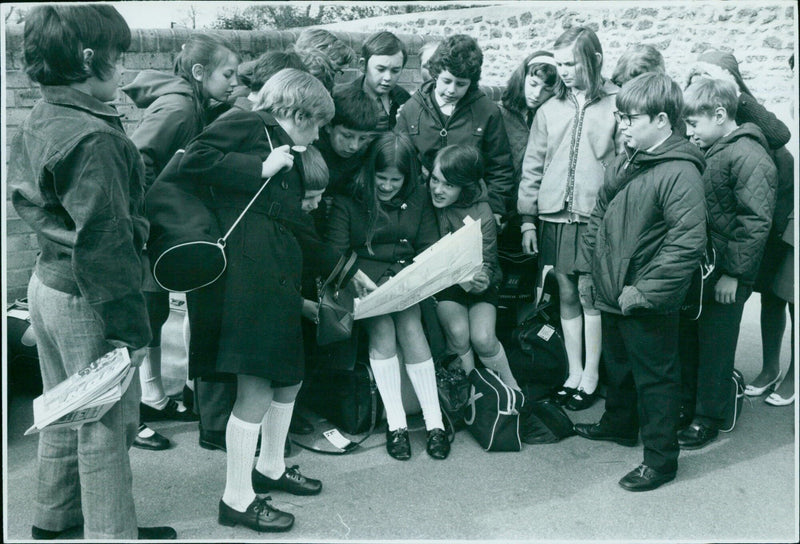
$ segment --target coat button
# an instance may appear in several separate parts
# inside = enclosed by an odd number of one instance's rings
[[[406,260],[398,260],[400,261],[396,261],[400,264],[405,264],[406,262]]]
[[[408,242],[408,240],[406,239],[400,239],[399,242],[405,244],[409,243]]]
[[[281,284],[279,285],[285,286],[287,284],[287,280],[285,278],[281,278],[279,282]]]
[[[288,184],[285,180],[281,182],[281,185],[282,189],[287,190],[288,188]]]
[[[285,233],[286,231],[285,227],[283,225],[279,225],[278,228],[280,233]]]

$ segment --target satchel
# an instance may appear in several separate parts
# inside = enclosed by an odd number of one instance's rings
[[[507,386],[493,370],[482,368],[476,368],[468,375],[471,386],[465,422],[472,435],[486,451],[520,451],[522,447],[520,435],[520,409],[524,407],[525,400],[522,393]]]
[[[343,280],[349,275],[356,263],[356,253],[351,253],[349,257],[342,256],[332,272],[319,289],[319,301],[316,321],[317,327],[317,344],[326,345],[351,338],[354,321],[353,310],[353,294],[348,290],[342,289]]]
[[[466,413],[465,409],[469,401],[471,392],[470,383],[463,369],[453,364],[456,360],[460,360],[457,355],[451,355],[436,367],[436,377],[438,394],[440,406],[450,441],[452,442],[455,433],[466,427],[465,418]]]
[[[715,280],[712,277],[716,267],[716,252],[713,247],[710,230],[707,235],[707,243],[699,266],[692,274],[692,279],[683,304],[680,309],[680,314],[682,318],[693,320],[698,320],[702,312],[703,302],[710,296],[711,292],[708,287]]]
[[[745,395],[745,384],[743,376],[739,370],[734,369],[731,377],[728,407],[725,416],[725,420],[722,426],[719,430],[722,432],[729,432],[733,430],[738,419],[740,417]]]
[[[188,292],[208,286],[221,277],[227,266],[225,247],[226,241],[238,224],[266,187],[271,178],[267,179],[223,237],[217,219],[210,209],[214,196],[210,187],[178,174],[179,166],[185,152],[181,148],[172,157],[147,193],[145,200],[147,217],[150,222],[150,233],[147,243],[154,279],[163,289],[174,292]],[[264,128],[271,151],[273,148],[269,132]]]

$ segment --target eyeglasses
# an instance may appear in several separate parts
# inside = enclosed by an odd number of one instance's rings
[[[647,115],[646,113],[630,114],[623,113],[619,111],[614,111],[613,113],[615,120],[617,124],[629,126],[632,124],[633,119],[642,116]]]

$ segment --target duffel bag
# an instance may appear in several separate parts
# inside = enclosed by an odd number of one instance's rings
[[[470,396],[466,412],[465,422],[470,432],[486,451],[520,451],[522,447],[520,435],[520,410],[524,405],[525,399],[521,392],[508,387],[493,370],[482,368],[477,368],[469,373],[470,389]]]

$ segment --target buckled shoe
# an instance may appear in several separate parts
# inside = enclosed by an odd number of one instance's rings
[[[587,424],[579,423],[574,425],[574,429],[577,435],[593,440],[600,441],[607,441],[614,442],[621,445],[631,447],[636,445],[637,441],[637,437],[627,437],[619,435],[616,435],[604,430],[599,423],[593,424]]]
[[[573,411],[578,411],[586,409],[592,406],[597,401],[599,387],[591,394],[585,392],[582,388],[577,390],[571,397],[569,397],[564,406],[567,409]]]
[[[638,467],[627,474],[618,482],[620,486],[629,491],[647,491],[655,489],[668,482],[674,479],[676,475],[676,471],[665,473],[660,472],[641,463]]]
[[[270,497],[257,498],[248,506],[245,512],[240,512],[230,507],[221,500],[219,502],[219,510],[218,521],[220,525],[233,526],[240,524],[259,532],[281,532],[288,531],[294,524],[294,515],[276,509],[269,504]]]
[[[704,424],[694,421],[691,425],[677,432],[678,443],[681,449],[691,450],[703,448],[717,438],[719,431]]]
[[[567,403],[578,390],[576,388],[566,387],[562,386],[562,387],[555,391],[551,397],[551,399],[556,405],[563,406]]]
[[[294,495],[315,495],[320,493],[322,488],[322,481],[304,476],[299,472],[299,466],[295,465],[286,469],[279,479],[271,479],[254,468],[252,472],[252,482],[253,488],[256,493],[266,493],[270,491],[284,491]]]
[[[411,456],[411,450],[407,428],[400,428],[394,431],[386,430],[386,446],[388,454],[397,460],[408,460]]]
[[[426,450],[429,456],[435,459],[445,459],[449,455],[450,449],[450,443],[444,430],[436,428],[427,432],[427,445]]]

